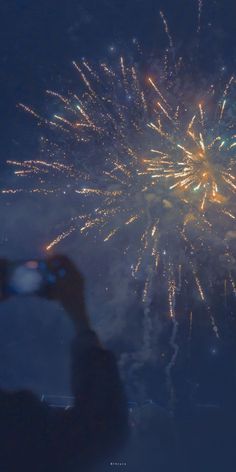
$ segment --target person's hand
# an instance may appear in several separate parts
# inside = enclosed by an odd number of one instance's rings
[[[61,255],[55,255],[46,259],[47,268],[51,278],[52,278],[52,282],[48,288],[46,293],[46,297],[53,300],[57,300],[61,303],[76,325],[80,328],[89,328],[89,321],[86,312],[84,294],[84,281],[82,276],[75,266],[68,257]]]
[[[0,258],[0,302],[6,300],[4,299],[8,298],[7,294],[5,293],[4,288],[6,278],[7,268],[7,260],[2,258]]]

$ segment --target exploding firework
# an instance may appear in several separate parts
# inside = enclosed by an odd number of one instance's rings
[[[61,109],[52,120],[45,119],[27,106],[20,104],[23,109],[37,118],[38,122],[55,128],[65,135],[64,146],[42,137],[42,153],[46,159],[9,163],[20,168],[14,173],[21,177],[32,175],[38,177],[39,185],[30,191],[37,193],[73,192],[87,199],[86,207],[92,210],[73,219],[70,226],[46,246],[48,251],[77,229],[86,234],[93,229],[104,235],[104,242],[108,241],[123,229],[136,227],[136,235],[141,229],[137,262],[133,264],[133,274],[137,273],[142,263],[147,264],[147,253],[152,259],[156,269],[160,259],[160,251],[165,257],[168,250],[168,237],[176,231],[186,241],[187,228],[194,225],[207,234],[213,230],[215,215],[235,220],[232,201],[236,190],[235,161],[236,136],[227,112],[227,99],[234,81],[232,76],[218,100],[215,87],[211,85],[200,104],[184,103],[184,90],[178,94],[178,101],[172,96],[172,88],[176,86],[175,78],[168,82],[168,97],[153,78],[147,76],[143,82],[134,66],[125,65],[124,59],[120,58],[118,71],[103,63],[95,70],[85,61],[80,65],[73,63],[85,87],[81,96],[73,94],[66,97],[48,90],[48,95],[56,97],[61,104]],[[85,145],[92,146],[97,159],[86,160],[86,172],[81,157]],[[7,189],[3,193],[18,193],[25,189]],[[68,140],[76,148],[71,154],[68,150]],[[67,185],[61,185],[61,176],[66,176]],[[167,74],[162,72],[160,79],[162,86]],[[211,109],[211,118],[207,114],[207,108]],[[202,299],[203,292],[197,284]],[[196,252],[190,240],[190,247]]]
[[[20,162],[8,162],[16,167],[15,173],[20,177],[33,177],[37,183],[30,192],[46,194],[74,194],[77,198],[78,215],[67,222],[65,229],[47,244],[47,252],[77,230],[88,237],[92,232],[106,243],[122,238],[124,249],[133,277],[144,279],[142,299],[145,305],[146,326],[150,326],[150,305],[158,283],[162,292],[166,289],[169,315],[173,322],[173,330],[171,340],[173,355],[167,367],[167,374],[170,382],[170,371],[175,361],[178,350],[175,339],[177,330],[176,311],[176,299],[178,294],[188,292],[189,288],[194,286],[200,300],[205,305],[214,334],[219,337],[219,331],[211,306],[211,294],[219,273],[228,292],[236,294],[234,275],[234,259],[231,246],[235,236],[235,218],[234,207],[236,187],[235,166],[236,136],[232,106],[235,80],[232,75],[223,86],[219,80],[216,87],[211,81],[208,86],[199,84],[198,90],[185,71],[182,59],[173,56],[173,41],[165,16],[161,13],[169,44],[163,66],[158,62],[155,73],[143,74],[138,65],[122,57],[112,66],[104,62],[95,66],[84,60],[72,63],[80,80],[79,92],[66,95],[47,90],[47,95],[57,102],[57,113],[51,118],[45,118],[28,106],[20,104],[22,108],[36,118],[39,125],[50,129],[50,136],[41,138],[42,154],[40,159]],[[2,193],[24,192],[24,187],[15,189],[6,189]],[[200,0],[197,31],[199,35],[202,4]]]

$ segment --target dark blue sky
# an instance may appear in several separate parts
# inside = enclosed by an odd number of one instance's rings
[[[129,42],[134,36],[139,39],[146,53],[157,52],[165,43],[166,38],[160,32],[162,28],[159,16],[159,9],[163,10],[168,18],[171,31],[176,43],[192,40],[196,28],[197,8],[197,1],[193,0],[102,0],[98,2],[94,0],[43,0],[39,2],[34,0],[2,0],[0,8],[1,27],[0,31],[0,47],[1,67],[0,74],[1,90],[1,126],[0,130],[1,140],[1,164],[7,156],[14,158],[15,154],[30,153],[36,137],[32,130],[27,133],[30,127],[29,120],[16,110],[16,104],[21,101],[38,105],[44,100],[43,91],[48,88],[65,84],[71,73],[71,61],[84,55],[94,59],[107,56],[109,45],[121,43],[129,49]],[[223,56],[226,63],[232,64],[235,50],[235,2],[231,0],[205,0],[203,9],[202,22],[203,34],[210,30],[211,34],[209,41],[209,63],[212,59],[212,52]]]
[[[0,5],[0,135],[1,139],[0,164],[0,185],[5,187],[6,179],[10,178],[5,166],[5,160],[32,158],[37,150],[39,133],[36,123],[26,114],[16,108],[18,102],[31,104],[37,109],[45,109],[45,89],[66,90],[73,74],[72,61],[85,56],[95,61],[110,55],[109,47],[113,45],[129,52],[132,37],[138,38],[145,53],[154,57],[165,46],[166,41],[159,15],[159,9],[163,10],[169,20],[170,29],[176,45],[193,41],[195,36],[197,13],[197,1],[193,0],[43,0],[39,2],[32,0],[1,0]],[[44,304],[39,305],[27,300],[25,308],[21,307],[19,311],[20,318],[14,316],[15,304],[11,302],[0,325],[5,344],[0,342],[0,356],[5,366],[11,366],[3,371],[2,380],[5,385],[25,385],[41,390],[54,383],[50,372],[58,370],[58,376],[62,377],[59,389],[68,384],[68,342],[71,332],[66,322],[61,319],[56,310],[42,322],[41,313],[45,309]],[[225,65],[227,77],[234,69],[234,60],[236,48],[235,30],[236,5],[234,0],[205,0],[202,17],[202,33],[204,40],[204,58],[201,65],[203,73],[217,72],[217,63]],[[54,211],[53,206],[44,201],[40,203],[32,198],[27,200],[11,202],[11,207],[5,206],[6,198],[1,207],[1,226],[8,228],[10,241],[2,250],[10,256],[17,259],[17,250],[25,246],[23,257],[34,255],[28,253],[30,241],[27,236],[33,241],[33,247],[38,246],[41,238],[45,240],[44,228],[41,222],[48,218],[55,227],[60,209],[60,201]],[[51,361],[40,387],[40,370],[47,361],[47,355]],[[84,266],[89,265],[92,258],[87,247],[83,262]],[[111,318],[115,331],[119,309],[114,313]],[[69,247],[72,255],[77,251],[78,245],[77,240]],[[27,212],[31,215],[37,214],[33,226]],[[67,333],[65,346],[61,347],[65,333]],[[119,276],[119,271],[114,270],[114,278]],[[151,370],[142,375],[152,376]],[[128,298],[128,284],[124,289]],[[31,362],[27,365],[33,349]],[[34,313],[34,319],[31,318],[31,309]],[[222,371],[225,366],[221,363]],[[91,258],[86,260],[86,255]]]

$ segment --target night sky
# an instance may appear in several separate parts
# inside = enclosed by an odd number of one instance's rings
[[[31,0],[0,0],[0,46],[1,54],[0,83],[1,105],[0,110],[1,158],[0,188],[4,189],[18,184],[11,168],[5,164],[7,160],[23,160],[38,157],[40,131],[35,121],[16,107],[19,102],[32,105],[35,109],[48,111],[45,89],[53,89],[63,92],[77,83],[71,61],[85,57],[95,62],[105,58],[108,62],[113,59],[113,48],[118,56],[120,51],[129,54],[133,38],[138,38],[145,55],[153,59],[165,46],[166,41],[159,15],[160,8],[165,12],[177,49],[189,41],[187,53],[191,55],[191,47],[196,29],[197,3],[193,0],[116,0],[66,0],[42,0],[38,2]],[[91,243],[82,240],[78,234],[63,243],[59,248],[74,259],[86,277],[88,306],[94,325],[108,345],[112,347],[121,360],[130,400],[152,398],[166,405],[163,360],[157,362],[154,354],[144,363],[131,355],[137,351],[142,337],[142,305],[135,295],[128,271],[119,256],[119,248],[100,248],[99,253],[91,250]],[[59,307],[42,300],[28,298],[12,300],[1,306],[0,331],[1,386],[9,388],[28,387],[39,393],[63,394],[70,391],[69,382],[69,363],[70,341],[73,335],[73,329]],[[188,336],[188,327],[181,325],[179,341],[183,344],[174,373],[174,379],[180,402],[191,396],[196,398],[199,403],[226,401],[231,398],[235,381],[236,368],[234,359],[236,348],[235,300],[226,301],[216,292],[213,305],[224,326],[224,338],[217,343],[205,328],[204,316],[200,313],[191,347],[184,341]],[[14,197],[0,196],[0,255],[15,260],[42,256],[44,243],[61,230],[61,220],[69,214],[62,197],[41,198],[31,195],[22,195]],[[202,39],[204,46],[201,51],[198,74],[216,77],[223,67],[227,77],[235,71],[235,26],[236,6],[233,0],[205,0],[202,15]],[[168,323],[163,320],[163,326],[157,325],[157,353],[165,352],[170,333]],[[132,359],[137,368],[133,374]],[[131,359],[127,368],[126,360]]]

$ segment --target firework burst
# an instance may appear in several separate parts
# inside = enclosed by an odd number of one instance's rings
[[[43,129],[50,129],[41,139],[41,158],[36,160],[8,162],[16,168],[15,172],[20,178],[31,177],[37,184],[29,191],[44,194],[73,194],[77,199],[78,215],[67,222],[62,232],[47,243],[47,251],[51,250],[74,232],[78,231],[88,237],[91,232],[108,244],[122,235],[123,246],[133,277],[143,279],[143,298],[147,330],[152,330],[149,308],[158,285],[166,295],[169,316],[173,323],[171,342],[173,355],[167,367],[167,375],[170,383],[170,373],[178,352],[175,338],[177,333],[176,308],[177,295],[186,293],[194,286],[199,301],[203,302],[216,338],[220,333],[211,306],[211,296],[219,271],[227,293],[236,294],[234,259],[231,246],[235,236],[235,217],[234,207],[236,187],[235,167],[236,135],[232,105],[235,80],[232,75],[225,84],[199,86],[198,92],[184,69],[182,58],[173,57],[173,41],[165,16],[161,13],[169,44],[162,66],[159,62],[155,72],[145,76],[137,65],[121,57],[113,67],[104,62],[95,66],[84,60],[72,63],[80,81],[77,93],[62,94],[48,89],[47,93],[57,104],[57,112],[53,117],[45,118],[28,106],[20,104],[21,108],[32,115]],[[24,185],[16,189],[5,189],[2,193],[8,194],[26,191]],[[199,1],[198,35],[203,2]],[[207,270],[206,261],[214,261],[214,270]],[[186,309],[191,313],[191,332],[192,328],[192,306]]]
[[[35,176],[39,185],[30,191],[37,193],[65,193],[72,192],[86,199],[86,208],[92,210],[72,219],[70,226],[46,246],[48,251],[78,228],[84,235],[93,229],[102,234],[106,243],[122,230],[135,227],[135,233],[140,233],[137,262],[133,264],[133,274],[137,273],[142,264],[144,253],[151,255],[156,269],[160,259],[160,251],[166,256],[168,241],[165,236],[176,231],[186,239],[187,228],[191,225],[200,225],[203,232],[212,232],[216,213],[235,221],[231,203],[236,190],[235,167],[236,138],[231,117],[231,110],[227,103],[234,78],[230,78],[222,94],[217,100],[215,86],[210,86],[199,104],[184,102],[185,91],[179,92],[177,102],[173,92],[176,82],[174,77],[165,84],[167,73],[160,70],[160,84],[149,76],[143,80],[134,65],[127,65],[121,56],[118,68],[112,68],[103,62],[96,70],[84,60],[80,65],[73,63],[85,88],[81,95],[70,94],[66,97],[52,91],[47,91],[48,95],[58,99],[60,111],[50,120],[42,117],[29,107],[20,104],[21,108],[33,115],[40,125],[51,126],[64,135],[64,145],[42,137],[42,159],[8,163],[19,168],[14,172],[20,177]],[[96,154],[96,161],[93,156],[85,160],[80,157],[93,145],[89,154]],[[24,188],[4,190],[4,194],[22,192]],[[73,151],[68,151],[68,143],[73,147]],[[60,185],[64,177],[68,181]],[[211,117],[207,113],[208,107],[211,111]],[[144,257],[144,266],[148,261]]]
[[[154,179],[161,179],[165,178],[172,182],[170,189],[175,189],[183,194],[190,201],[199,201],[199,209],[202,213],[208,204],[226,204],[236,189],[235,168],[235,158],[236,136],[233,129],[233,123],[223,119],[227,102],[227,95],[232,84],[235,80],[233,75],[227,84],[223,94],[220,98],[213,113],[213,117],[209,117],[205,111],[203,103],[199,103],[196,113],[188,120],[189,110],[185,107],[185,117],[179,116],[180,105],[177,106],[177,112],[173,116],[173,109],[162,97],[162,103],[158,101],[157,106],[169,125],[164,126],[160,116],[157,123],[149,123],[150,127],[161,136],[162,146],[152,151],[157,154],[156,160],[150,159],[146,161],[149,166],[148,171]],[[215,90],[212,86],[206,97],[207,103],[215,94]],[[196,198],[191,197],[192,192],[196,192]],[[150,82],[155,90],[155,85],[150,78]],[[228,212],[229,216],[234,219],[233,215]]]

